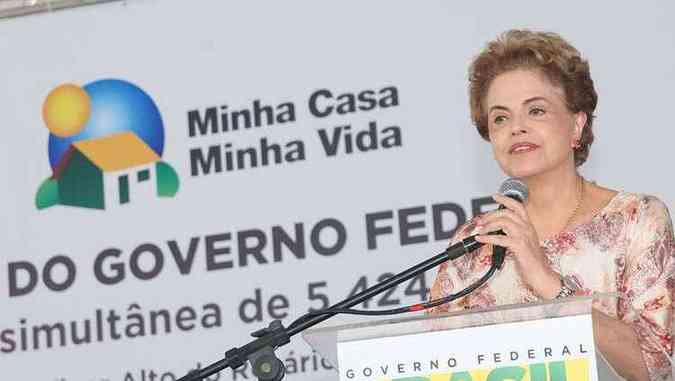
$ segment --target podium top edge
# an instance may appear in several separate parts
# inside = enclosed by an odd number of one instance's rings
[[[501,311],[505,312],[520,309],[534,309],[547,306],[564,305],[574,303],[588,303],[590,309],[590,302],[596,299],[613,298],[620,298],[619,294],[615,292],[610,292],[606,293],[596,293],[590,296],[572,296],[562,299],[542,300],[525,303],[512,304],[496,306],[485,308],[469,309],[432,315],[424,314],[419,314],[412,316],[401,317],[378,320],[369,320],[343,324],[327,325],[309,329],[302,335],[322,333],[338,329],[356,329],[366,327],[375,323],[382,325],[413,322],[427,319],[453,317],[470,314],[486,314]]]

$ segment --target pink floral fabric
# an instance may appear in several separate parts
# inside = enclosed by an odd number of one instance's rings
[[[640,341],[642,353],[652,380],[671,380],[671,366],[668,358],[673,352],[673,301],[675,286],[675,245],[672,222],[666,206],[660,200],[651,196],[620,192],[599,212],[589,222],[578,225],[540,243],[545,254],[555,272],[573,276],[582,287],[582,295],[597,292],[617,292],[622,296],[614,301],[594,306],[607,314],[632,325]],[[430,313],[522,303],[539,299],[522,281],[513,258],[507,255],[504,267],[486,284],[471,294],[452,303],[436,307]],[[487,245],[473,253],[441,266],[431,291],[431,300],[462,290],[479,278],[490,268],[492,247]],[[480,215],[458,229],[452,243],[474,234]]]

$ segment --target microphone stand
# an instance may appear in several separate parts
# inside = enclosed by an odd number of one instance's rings
[[[476,240],[471,236],[449,247],[441,253],[385,280],[326,309],[326,313],[315,313],[311,316],[301,320],[287,328],[283,326],[280,320],[273,320],[268,327],[256,331],[251,334],[256,339],[239,348],[235,347],[227,351],[224,359],[215,362],[204,368],[190,372],[177,381],[197,381],[227,368],[237,369],[247,361],[251,363],[253,374],[261,381],[278,381],[284,378],[285,372],[284,364],[276,356],[274,352],[277,348],[289,343],[291,337],[339,313],[329,310],[349,308],[361,303],[366,300],[449,260],[453,260],[470,252],[484,245]],[[493,255],[492,272],[497,268],[501,268],[504,258]]]

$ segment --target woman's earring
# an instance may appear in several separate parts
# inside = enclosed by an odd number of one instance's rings
[[[575,139],[575,140],[572,146],[575,150],[581,147],[580,140],[581,139]]]

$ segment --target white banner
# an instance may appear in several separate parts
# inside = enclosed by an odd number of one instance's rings
[[[111,3],[0,21],[1,70],[5,75],[0,97],[0,121],[7,136],[0,143],[1,202],[0,235],[0,369],[7,378],[27,380],[168,381],[221,358],[226,350],[250,342],[249,333],[279,318],[286,324],[311,309],[323,308],[443,250],[455,226],[491,206],[489,198],[504,177],[493,160],[491,150],[469,123],[466,65],[487,41],[508,28],[519,27],[558,31],[589,57],[600,100],[595,128],[597,140],[582,171],[586,177],[608,187],[657,195],[672,209],[675,204],[669,146],[675,137],[667,113],[675,80],[673,72],[675,30],[669,17],[675,6],[668,4],[612,5],[612,18],[603,4],[569,2],[541,7],[539,3],[458,4],[442,1],[344,1],[331,3],[302,0],[258,2],[140,0]],[[297,337],[278,351],[290,380],[335,380],[338,373]],[[385,308],[422,301],[435,275],[431,271],[360,307]],[[249,368],[213,376],[211,380],[253,380]]]

